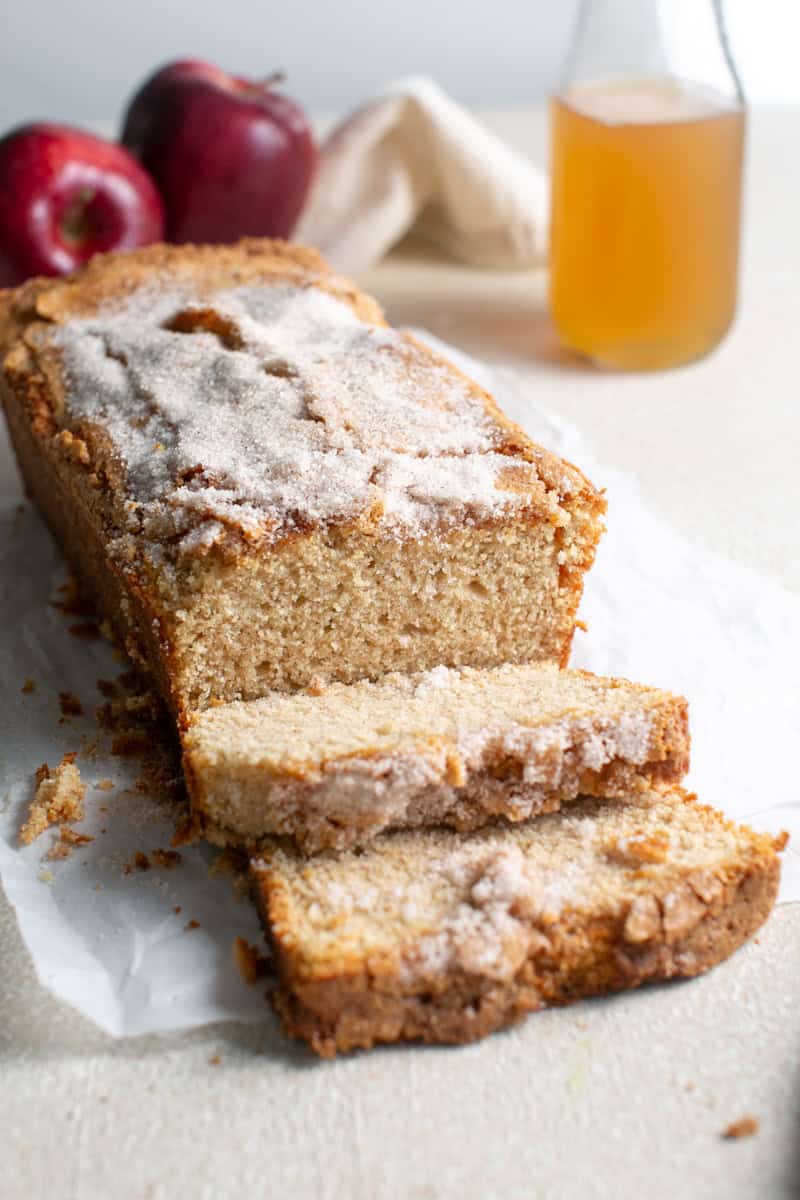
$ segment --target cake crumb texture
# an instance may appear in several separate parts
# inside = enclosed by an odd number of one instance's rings
[[[49,826],[82,821],[84,814],[83,802],[87,790],[74,759],[74,755],[66,755],[59,765],[53,769],[44,764],[36,771],[36,790],[25,821],[19,832],[19,839],[24,844],[32,844]]]

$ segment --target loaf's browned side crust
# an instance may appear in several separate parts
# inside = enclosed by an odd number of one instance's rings
[[[86,488],[83,474],[65,463],[47,428],[41,429],[47,417],[27,416],[17,397],[9,392],[6,380],[0,377],[0,384],[9,431],[27,493],[36,502],[82,591],[101,615],[108,619],[116,639],[139,669],[151,679],[174,712],[178,711],[170,674],[172,651],[168,638],[161,635],[160,609],[144,583],[131,572],[125,573],[107,554],[104,533],[106,526],[102,493]],[[31,403],[36,403],[36,384],[31,383]]]
[[[716,878],[713,890],[706,889],[703,871],[687,877],[682,885],[692,899],[686,909],[669,904],[670,892],[652,892],[660,913],[659,927],[645,938],[629,934],[631,909],[601,914],[567,909],[554,921],[538,926],[527,959],[511,981],[498,982],[451,967],[432,985],[430,979],[415,990],[398,972],[395,962],[376,954],[366,961],[358,956],[320,964],[316,970],[306,967],[293,956],[291,914],[282,888],[262,863],[252,866],[253,890],[279,977],[271,997],[287,1035],[306,1041],[321,1058],[386,1042],[414,1041],[450,1044],[471,1042],[514,1023],[531,1012],[650,983],[697,976],[731,956],[765,922],[776,900],[780,876],[779,852],[787,839],[754,834],[754,852]]]
[[[687,700],[675,695],[663,708],[653,713],[649,761],[639,765],[617,757],[600,769],[579,771],[566,762],[559,764],[558,782],[526,784],[522,777],[523,764],[518,757],[501,749],[484,770],[471,776],[462,786],[430,785],[416,797],[402,824],[382,824],[367,807],[356,813],[348,811],[346,823],[318,807],[314,782],[295,776],[289,783],[292,804],[282,803],[274,827],[261,838],[248,838],[216,821],[208,809],[201,763],[196,766],[184,755],[183,768],[194,817],[201,835],[216,845],[240,845],[253,854],[270,835],[288,837],[304,854],[314,854],[331,847],[338,850],[367,845],[377,835],[397,828],[450,827],[466,834],[500,818],[514,823],[557,810],[580,795],[616,799],[682,781],[689,768],[690,743]]]
[[[356,679],[399,668],[525,661],[526,655],[567,663],[584,573],[591,564],[601,529],[604,498],[573,468],[531,442],[475,384],[470,384],[502,432],[498,452],[531,466],[543,486],[556,490],[566,470],[575,487],[576,522],[582,532],[580,554],[561,567],[544,600],[548,615],[531,613],[525,625],[519,608],[511,626],[463,643],[444,625],[428,643],[411,633],[420,654],[407,665],[401,648],[388,663],[366,645],[325,653],[326,636],[322,633],[312,654],[294,632],[299,661],[288,666],[269,650],[269,631],[214,694],[215,663],[210,659],[203,679],[194,680],[195,650],[205,637],[210,647],[218,636],[215,619],[227,630],[237,615],[222,611],[258,563],[260,596],[285,595],[288,580],[299,590],[325,572],[376,561],[387,580],[401,570],[407,550],[363,518],[291,535],[266,553],[231,534],[224,546],[184,564],[169,584],[145,559],[133,541],[128,562],[112,561],[107,550],[112,537],[125,528],[126,481],[102,427],[72,421],[66,413],[58,357],[43,345],[42,331],[71,318],[91,315],[101,304],[118,301],[146,281],[188,277],[199,290],[277,279],[325,289],[350,305],[362,320],[386,325],[377,303],[331,271],[315,252],[278,242],[250,240],[233,247],[156,246],[131,253],[99,256],[83,270],[64,280],[33,280],[16,291],[0,294],[0,388],[13,442],[28,491],[37,502],[74,571],[138,666],[151,676],[177,718],[216,699],[252,698],[272,689],[294,689],[328,678]],[[499,524],[509,535],[519,594],[535,578],[542,550],[536,512],[525,518],[476,524],[470,533],[458,528],[436,538],[437,554],[455,565],[471,554],[489,578],[505,568],[493,531]],[[365,601],[364,621],[380,623],[387,588],[383,586]],[[555,528],[549,535],[556,553],[565,531]],[[350,594],[358,596],[362,577],[354,577]],[[334,609],[331,642],[338,638]],[[418,571],[427,570],[422,554]]]

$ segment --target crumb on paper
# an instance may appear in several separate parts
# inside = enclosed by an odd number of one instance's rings
[[[181,855],[178,851],[172,850],[156,849],[151,852],[150,857],[153,864],[158,867],[169,869],[178,865],[183,860]]]
[[[68,577],[66,581],[58,587],[57,592],[60,598],[49,602],[51,607],[55,608],[65,614],[75,616],[84,616],[91,615],[92,609],[90,604],[81,593],[76,580],[72,577]]]
[[[219,1055],[215,1055],[208,1059],[209,1065],[216,1066],[221,1065],[221,1059]]]
[[[173,912],[176,916],[180,914],[182,910],[182,906],[180,905],[176,905],[174,906],[173,907]]]
[[[100,726],[112,734],[110,753],[119,758],[139,760],[139,773],[134,783],[135,791],[150,798],[157,798],[176,806],[176,819],[180,819],[185,811],[185,787],[180,767],[179,749],[173,726],[157,694],[140,675],[133,671],[123,671],[115,681],[96,679],[96,685],[106,701],[96,709],[96,717]]]
[[[738,1120],[733,1122],[726,1127],[722,1134],[722,1138],[727,1140],[744,1138],[755,1135],[758,1131],[760,1127],[760,1121],[749,1113]]]
[[[233,881],[233,887],[234,893],[240,903],[252,903],[252,885],[249,871],[242,871],[234,876]]]
[[[251,896],[251,886],[246,853],[235,847],[225,847],[217,855],[208,868],[210,875],[230,874],[235,895],[241,901],[249,901]]]
[[[101,638],[101,632],[98,624],[94,621],[86,621],[68,626],[68,633],[74,637],[86,640],[95,640]]]
[[[122,697],[113,692],[103,691],[107,702],[97,709],[97,718],[101,725],[111,731],[123,733],[133,731],[141,733],[143,724],[148,728],[162,717],[162,709],[157,694],[150,689]]]
[[[20,689],[21,693],[26,694],[30,694],[34,692],[36,688],[36,684],[34,679],[28,676],[24,681]]]
[[[247,868],[247,856],[240,850],[234,847],[224,847],[216,856],[208,868],[210,874],[214,875],[227,873],[234,874]]]
[[[87,845],[94,840],[91,835],[79,833],[67,825],[61,825],[59,832],[59,838],[53,844],[45,857],[49,860],[56,860],[68,858],[73,848]]]
[[[79,716],[83,714],[83,707],[79,699],[72,693],[68,691],[60,691],[58,695],[59,697],[59,705],[62,718],[68,718],[74,716]]]
[[[140,850],[135,852],[132,862],[127,861],[123,861],[121,865],[122,869],[122,874],[127,877],[133,874],[135,870],[146,872],[150,870],[152,865],[147,855]]]
[[[83,846],[91,843],[94,839],[91,835],[78,832],[67,825],[62,825],[60,829],[60,840],[65,844],[72,846]]]
[[[38,875],[39,880],[44,883],[49,885],[54,882],[54,877],[50,869],[42,868]]]
[[[199,923],[196,919],[191,919],[185,924],[184,929],[186,931],[191,931],[196,929],[200,927]]]
[[[249,985],[254,984],[267,973],[269,966],[269,959],[264,955],[260,954],[257,947],[247,942],[242,936],[234,938],[233,947],[233,955],[234,961],[244,981]]]
[[[176,816],[182,823],[187,811],[185,785],[173,748],[163,742],[152,743],[141,760],[139,773],[134,783],[134,787],[137,792],[144,795],[158,795],[168,802],[176,806]]]
[[[128,730],[115,736],[112,741],[110,753],[116,757],[124,758],[137,756],[149,748],[150,740],[145,730]]]
[[[50,848],[45,856],[48,861],[62,860],[68,858],[72,852],[72,847],[66,843],[62,843],[60,840],[56,840]]]
[[[190,844],[197,840],[198,834],[198,830],[196,822],[190,812],[184,812],[176,825],[174,833],[170,843],[173,848]]]
[[[102,791],[108,791],[113,790],[114,785],[112,780],[108,778],[104,778],[99,780],[93,785],[95,789]]]
[[[117,683],[125,690],[130,693],[140,692],[146,690],[147,686],[142,677],[135,669],[129,668],[118,676]]]
[[[84,815],[83,801],[85,797],[86,787],[74,762],[75,754],[64,755],[60,764],[52,770],[44,763],[36,772],[36,790],[25,822],[19,832],[19,839],[24,844],[31,844],[48,826],[80,821]]]

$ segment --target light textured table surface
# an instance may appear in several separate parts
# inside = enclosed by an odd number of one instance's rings
[[[323,1200],[396,1198],[632,1197],[776,1200],[800,1194],[800,905],[780,907],[756,941],[706,978],[541,1014],[507,1033],[465,1049],[389,1049],[322,1064],[282,1038],[273,1023],[217,1026],[186,1035],[113,1042],[39,986],[7,905],[0,901],[0,1197],[118,1198],[296,1196]],[[514,363],[533,393],[583,427],[602,460],[637,473],[646,496],[681,530],[800,589],[798,542],[800,420],[797,358],[800,342],[800,112],[758,113],[752,127],[741,316],[730,339],[705,363],[657,376],[602,375],[579,368],[560,352],[546,318],[543,277],[477,274],[408,248],[365,278],[396,322],[418,324],[491,361]],[[542,113],[516,111],[491,117],[501,133],[540,159],[544,153]],[[746,1114],[759,1118],[758,1134],[735,1142],[720,1139],[721,1130]]]

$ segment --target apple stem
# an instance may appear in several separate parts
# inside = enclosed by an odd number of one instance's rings
[[[258,81],[261,87],[269,88],[284,83],[286,80],[286,72],[282,70],[278,70],[263,78]]]
[[[88,217],[87,210],[95,194],[94,189],[87,187],[82,187],[64,212],[61,223],[63,238],[69,243],[79,243],[86,237],[88,226]]]

